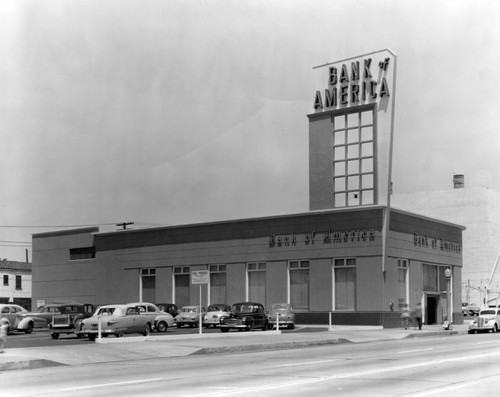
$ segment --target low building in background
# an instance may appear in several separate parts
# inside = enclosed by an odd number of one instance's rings
[[[406,194],[394,194],[392,201],[393,207],[454,223],[462,225],[466,227],[463,234],[463,253],[462,292],[463,302],[476,304],[483,307],[500,303],[500,263],[497,263],[500,255],[500,192],[483,187],[466,187],[464,175],[454,175],[453,182],[454,189],[410,193]]]
[[[15,303],[29,310],[31,309],[32,277],[32,263],[9,261],[4,259],[0,261],[0,303]]]

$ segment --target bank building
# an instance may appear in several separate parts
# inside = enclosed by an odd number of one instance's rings
[[[104,232],[94,227],[34,234],[32,239],[33,253],[32,278],[33,305],[68,300],[99,304],[134,302],[173,302],[179,306],[194,305],[202,304],[258,301],[268,308],[272,303],[289,302],[294,307],[298,324],[348,324],[399,327],[401,309],[422,304],[425,324],[441,323],[449,313],[454,322],[461,322],[462,248],[463,226],[394,208],[390,205],[391,187],[392,147],[397,57],[388,49],[356,57],[315,67],[310,113],[306,115],[309,125],[309,212],[226,221]],[[209,271],[209,282],[200,286],[191,283],[191,274],[198,271]]]

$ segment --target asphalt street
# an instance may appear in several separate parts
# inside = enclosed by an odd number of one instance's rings
[[[500,334],[488,334],[468,335],[464,333],[449,333],[433,334],[429,332],[426,337],[387,338],[383,340],[348,342],[296,348],[281,348],[253,351],[233,351],[216,354],[202,354],[198,351],[187,355],[167,357],[132,357],[125,355],[119,360],[96,363],[85,363],[27,370],[4,371],[0,375],[3,394],[17,396],[107,396],[112,395],[129,396],[174,394],[178,396],[253,396],[259,394],[269,396],[299,395],[394,396],[427,396],[449,394],[455,396],[475,396],[498,389],[500,385]],[[250,335],[252,342],[265,338],[263,332]],[[366,337],[370,332],[380,334],[384,331],[350,331]],[[235,344],[241,345],[241,336],[233,337]],[[189,346],[185,339],[173,344]],[[99,349],[106,345],[94,344],[92,348]],[[317,337],[318,333],[308,335]],[[142,343],[132,342],[138,346]]]

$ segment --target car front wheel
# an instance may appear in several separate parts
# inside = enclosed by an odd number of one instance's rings
[[[158,333],[159,332],[166,332],[168,327],[167,323],[164,321],[160,321],[157,326]]]
[[[149,336],[150,332],[150,326],[151,325],[147,324],[143,333],[143,336]]]

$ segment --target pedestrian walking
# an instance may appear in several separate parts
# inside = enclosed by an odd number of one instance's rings
[[[422,328],[422,308],[420,303],[418,303],[415,308],[414,313],[414,318],[416,322],[420,331]]]
[[[406,329],[408,329],[410,318],[410,313],[407,307],[404,307],[401,314],[402,324],[402,326]]]
[[[7,337],[9,329],[9,323],[7,319],[1,317],[0,322],[0,353],[4,353],[4,347],[7,341]]]

